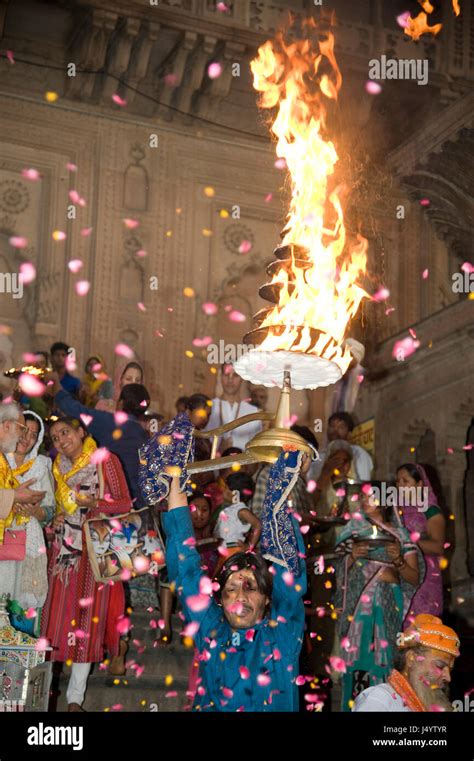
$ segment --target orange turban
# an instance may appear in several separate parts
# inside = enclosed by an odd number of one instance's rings
[[[443,625],[442,620],[435,616],[427,614],[420,614],[415,617],[414,621],[401,635],[400,648],[406,648],[415,647],[420,645],[448,653],[455,657],[459,656],[460,641],[455,631],[450,627]]]

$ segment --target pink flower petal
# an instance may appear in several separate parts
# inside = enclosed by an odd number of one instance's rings
[[[79,272],[82,267],[83,267],[83,263],[82,260],[78,259],[73,259],[68,262],[68,267],[71,272],[75,273]]]
[[[45,638],[39,638],[36,643],[35,646],[35,650],[38,652],[44,652],[49,646],[49,640]]]
[[[246,680],[250,678],[250,672],[248,668],[244,666],[240,666],[239,668],[239,672],[241,679]]]
[[[239,246],[238,250],[241,254],[247,253],[251,250],[252,246],[252,243],[248,240],[243,240]]]
[[[117,411],[114,415],[114,420],[117,425],[121,425],[124,423],[128,420],[128,414],[122,411]]]
[[[266,686],[270,684],[271,680],[270,676],[267,674],[259,674],[257,677],[257,683],[261,686]]]
[[[228,698],[228,699],[232,698],[234,693],[233,692],[230,688],[224,687],[223,686],[222,690],[224,697]]]
[[[379,94],[382,90],[382,86],[377,82],[372,80],[368,80],[365,85],[365,89],[368,94],[375,95]]]
[[[93,419],[93,416],[86,414],[80,414],[80,418],[86,427],[88,426]]]
[[[250,629],[246,631],[245,638],[248,641],[253,642],[255,634],[255,630],[254,629]]]
[[[275,168],[280,169],[285,169],[287,166],[286,162],[284,158],[278,158],[274,163]]]
[[[311,479],[310,479],[307,484],[307,491],[310,493],[314,492],[317,487],[317,483],[315,480]]]
[[[411,14],[410,11],[406,11],[396,17],[397,24],[401,27],[405,29],[408,25],[408,18],[409,20]]]
[[[137,228],[140,224],[138,220],[133,219],[129,218],[124,218],[123,220],[124,224],[127,229],[133,229]]]
[[[217,305],[211,302],[207,302],[203,303],[201,308],[206,315],[211,316],[217,314],[218,310],[218,309]]]
[[[211,336],[206,336],[202,338],[203,339],[197,338],[193,339],[192,344],[197,347],[200,348],[204,348],[208,346],[212,343],[213,340]]]
[[[13,51],[9,50],[7,50],[6,53],[7,58],[10,63],[11,64],[13,65],[15,63],[14,58]]]
[[[136,571],[140,573],[145,573],[149,570],[150,566],[150,559],[143,555],[139,555],[133,559],[133,565]]]
[[[91,462],[96,465],[107,461],[110,457],[110,453],[108,449],[104,447],[100,447],[95,450],[92,454],[90,458]]]
[[[272,200],[273,196],[273,194],[272,193],[268,193],[265,197],[264,201],[267,203],[268,203]]]
[[[12,247],[17,248],[19,249],[24,248],[28,245],[28,241],[26,237],[20,236],[13,236],[9,238],[9,242]]]
[[[91,233],[93,229],[92,227],[86,227],[81,229],[80,233],[82,237],[88,237]]]
[[[25,613],[25,618],[29,619],[33,619],[37,617],[37,610],[31,607],[27,609]]]
[[[228,7],[224,2],[218,2],[216,5],[216,9],[220,12],[229,12],[230,9]]]
[[[402,361],[412,355],[420,346],[420,341],[415,340],[410,336],[395,342],[392,352],[392,357],[398,360],[402,360]]]
[[[410,537],[411,541],[417,543],[420,538],[421,534],[419,532],[413,531],[415,532],[410,533]]]
[[[210,606],[211,600],[209,596],[200,594],[198,595],[192,595],[186,598],[186,603],[192,612],[200,612],[205,610]]]
[[[132,349],[127,345],[123,343],[120,343],[115,346],[115,352],[118,356],[122,356],[128,359],[132,359],[134,357],[134,353]]]
[[[145,312],[147,311],[145,306],[142,302],[138,302],[137,305],[139,309],[143,312]]]
[[[66,163],[66,168],[71,172],[76,172],[78,168],[77,165],[71,162],[67,162],[69,163]]]
[[[465,261],[461,266],[461,270],[470,274],[474,272],[474,265],[473,265],[469,262]]]
[[[246,316],[239,311],[237,310],[232,310],[229,315],[229,319],[233,322],[243,322],[247,320]]]
[[[137,251],[136,254],[137,257],[142,258],[146,257],[148,255],[146,251],[142,249],[141,249]]]
[[[390,295],[390,291],[386,288],[381,288],[372,296],[372,300],[378,302],[384,301],[384,300],[388,299]]]
[[[212,594],[213,590],[213,584],[210,578],[206,576],[202,576],[199,583],[199,590],[201,595],[208,595]]]
[[[294,577],[292,573],[288,571],[287,571],[282,574],[282,578],[284,582],[287,586],[293,586],[294,582]]]
[[[332,669],[333,670],[340,673],[346,673],[346,665],[343,659],[334,655],[329,658],[329,662]]]
[[[422,277],[423,279],[427,279],[429,275],[429,271],[430,270],[427,269],[423,270]]]
[[[38,170],[34,168],[24,168],[21,173],[22,177],[23,177],[28,180],[32,181],[36,181],[40,179],[40,174]]]
[[[420,205],[426,207],[430,205],[430,200],[426,198],[420,200]]]
[[[130,618],[123,616],[118,622],[116,626],[116,630],[122,635],[126,635],[130,629]]]
[[[165,84],[168,86],[173,87],[177,86],[179,82],[179,78],[176,74],[170,73],[166,75],[163,77]]]
[[[89,598],[80,598],[79,601],[79,606],[84,608],[86,607],[90,607],[93,603],[95,598],[91,597],[87,597]]]
[[[67,238],[67,234],[63,231],[59,230],[54,230],[52,234],[52,237],[54,241],[59,242],[63,241]]]
[[[75,204],[77,204],[81,198],[79,194],[76,190],[71,190],[68,195],[69,195],[70,200]]]
[[[213,62],[208,66],[207,73],[210,79],[215,79],[219,77],[221,75],[222,71],[222,66],[221,64],[217,62]]]
[[[35,397],[39,397],[43,395],[45,391],[45,386],[38,378],[27,373],[21,373],[18,379],[18,383],[22,391],[28,396]]]
[[[198,631],[199,631],[200,625],[198,622],[194,621],[187,624],[183,631],[183,636],[193,638]]]
[[[90,289],[90,283],[91,282],[83,280],[85,281],[78,281],[75,285],[75,289],[77,294],[81,296],[87,295]]]
[[[19,270],[19,279],[24,285],[28,284],[32,282],[36,279],[36,269],[32,262],[25,262],[20,265]]]
[[[126,106],[127,104],[127,100],[122,98],[116,93],[112,95],[112,100],[118,105],[122,107]]]

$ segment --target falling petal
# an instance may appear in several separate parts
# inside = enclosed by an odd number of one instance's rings
[[[178,85],[179,81],[179,77],[176,74],[170,73],[166,75],[163,78],[166,85],[169,86],[173,87]]]
[[[26,237],[18,236],[13,236],[9,238],[9,242],[12,247],[17,248],[19,249],[24,248],[28,245],[28,241]]]
[[[207,70],[208,75],[210,79],[215,79],[219,77],[221,75],[222,71],[222,66],[219,62],[214,62],[209,65],[209,66]]]
[[[211,302],[206,302],[202,304],[202,309],[205,314],[209,316],[211,316],[217,314],[218,310],[218,309],[217,305]]]
[[[207,609],[211,602],[209,595],[203,595],[199,594],[197,595],[191,595],[186,598],[186,603],[189,608],[192,612],[200,612]]]
[[[36,277],[36,269],[34,265],[30,262],[25,262],[20,265],[19,270],[19,281],[26,285],[34,281]]]
[[[6,53],[7,58],[10,63],[11,64],[13,65],[15,63],[14,58],[13,51],[9,50],[7,50]]]
[[[83,266],[83,262],[79,259],[73,259],[68,262],[68,267],[71,272],[76,273],[80,271],[80,270]]]
[[[399,361],[402,360],[402,361],[413,354],[420,346],[420,341],[415,340],[410,336],[395,342],[392,352],[392,356]]]
[[[112,95],[112,100],[118,105],[122,107],[126,106],[127,104],[127,100],[122,98],[116,93]]]
[[[422,278],[425,279],[427,279],[429,275],[429,270],[427,269],[425,269],[422,274]]]
[[[36,181],[40,179],[40,174],[38,170],[34,168],[24,168],[21,173],[22,177],[23,177],[28,180],[32,181]]]
[[[377,82],[372,80],[368,80],[365,85],[365,89],[368,94],[375,95],[380,94],[382,90],[382,86]]]
[[[250,251],[252,247],[252,243],[251,242],[247,240],[243,240],[239,246],[238,250],[240,254],[247,253]]]
[[[213,339],[209,336],[206,336],[202,338],[203,339],[197,338],[193,339],[192,344],[195,346],[199,348],[204,348],[211,344]]]
[[[229,8],[224,2],[218,2],[216,5],[216,9],[221,12],[229,12],[230,9]]]
[[[39,638],[36,643],[35,646],[35,650],[38,652],[43,652],[49,647],[49,643],[48,639],[44,638]]]
[[[396,17],[396,20],[399,26],[403,28],[406,28],[408,24],[408,20],[410,17],[410,11],[406,11]]]
[[[237,310],[232,310],[229,315],[229,319],[234,322],[243,322],[247,320],[246,316],[239,311]]]
[[[469,262],[465,261],[461,266],[461,270],[469,274],[473,273],[474,271],[474,265],[473,265]]]
[[[267,674],[259,674],[257,677],[257,683],[261,686],[266,686],[270,684],[271,680],[270,676]]]
[[[136,571],[143,573],[147,572],[150,566],[150,562],[149,558],[148,558],[143,555],[139,555],[133,559],[133,565]]]
[[[124,218],[123,221],[124,224],[127,229],[133,229],[137,228],[140,224],[138,220],[133,219],[129,218]]]
[[[18,379],[18,383],[22,391],[28,396],[35,397],[39,397],[43,395],[45,391],[45,385],[35,376],[30,375],[27,373],[21,373]]]
[[[71,162],[67,162],[69,163],[66,163],[66,168],[69,170],[67,171],[76,172],[78,168],[77,165]]]
[[[246,680],[250,678],[250,673],[249,669],[245,666],[240,666],[239,668],[239,672],[241,679]]]
[[[90,460],[93,464],[97,465],[107,461],[110,457],[110,451],[105,447],[99,447],[90,455]]]
[[[132,359],[135,356],[133,351],[126,343],[120,343],[115,346],[115,352],[118,356],[122,356],[128,359]]]
[[[75,289],[77,294],[81,296],[87,295],[89,291],[91,285],[89,281],[78,281],[75,285]]]
[[[145,306],[142,302],[138,302],[137,305],[139,309],[143,312],[145,312],[147,311]]]
[[[128,420],[128,414],[122,411],[117,411],[114,415],[114,420],[117,425],[121,425],[124,423]]]
[[[265,197],[264,201],[267,203],[271,201],[273,197],[273,195],[272,193],[268,193]]]
[[[421,205],[425,207],[430,205],[430,200],[426,198],[420,200],[420,205]]]
[[[91,233],[93,228],[91,227],[85,227],[80,230],[80,233],[82,237],[88,237]]]
[[[79,416],[82,421],[86,427],[92,422],[93,418],[93,416],[86,414],[80,414]]]
[[[148,255],[146,251],[142,249],[141,249],[136,252],[136,256],[142,258]]]
[[[390,291],[386,288],[381,288],[372,296],[372,300],[377,302],[381,302],[389,298],[390,294]]]
[[[346,665],[343,659],[339,657],[335,656],[331,656],[329,659],[330,665],[333,670],[339,673],[346,673]]]
[[[66,239],[67,235],[64,231],[58,230],[54,230],[52,234],[52,237],[54,241],[58,242],[63,241]]]

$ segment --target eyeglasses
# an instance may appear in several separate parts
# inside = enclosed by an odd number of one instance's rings
[[[25,431],[29,431],[29,430],[28,426],[25,425],[20,423],[17,421],[11,421],[16,425],[23,429]]]

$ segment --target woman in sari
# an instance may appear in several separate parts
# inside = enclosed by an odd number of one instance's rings
[[[444,551],[445,533],[446,523],[433,489],[422,465],[408,463],[400,466],[397,470],[397,487],[405,489],[408,496],[419,493],[419,489],[423,489],[423,499],[404,499],[399,501],[404,503],[399,508],[403,524],[423,554],[426,565],[426,574],[423,582],[417,591],[412,601],[408,614],[410,620],[417,615],[422,613],[441,617],[443,610],[443,592],[440,566],[439,562]],[[415,486],[417,492],[412,491]]]
[[[411,541],[407,530],[401,526],[394,510],[390,520],[372,494],[372,489],[377,483],[362,486],[361,501],[361,513],[353,516],[343,529],[336,542],[336,550],[342,557],[335,561],[337,587],[335,598],[335,606],[339,613],[338,622],[342,658],[344,662],[342,711],[349,711],[357,694],[367,688],[385,681],[391,669],[397,635],[400,631],[414,593],[424,574],[423,558],[415,543]]]
[[[48,587],[46,548],[42,529],[51,522],[54,514],[54,489],[50,458],[37,454],[44,437],[44,425],[40,416],[29,410],[23,414],[25,418],[25,427],[18,441],[15,452],[6,455],[12,476],[18,484],[35,478],[35,488],[45,493],[43,500],[36,506],[16,504],[13,509],[14,518],[12,526],[19,531],[25,531],[25,554],[22,560],[5,560],[0,563],[0,594],[6,593],[10,595],[8,606],[11,622],[14,627],[32,636],[38,636],[41,617],[41,608],[45,601]]]
[[[67,691],[68,711],[81,711],[91,664],[103,660],[105,648],[114,658],[119,654],[120,622],[123,618],[125,603],[122,583],[100,584],[95,581],[83,537],[83,526],[86,519],[125,513],[131,509],[131,501],[122,467],[117,457],[110,452],[106,461],[95,462],[94,454],[97,448],[93,439],[87,435],[79,422],[69,418],[54,421],[49,428],[52,441],[58,452],[53,468],[56,484],[56,514],[55,523],[58,533],[51,556],[49,569],[50,585],[42,619],[41,632],[53,649],[51,660],[61,662],[72,661],[71,676]]]

